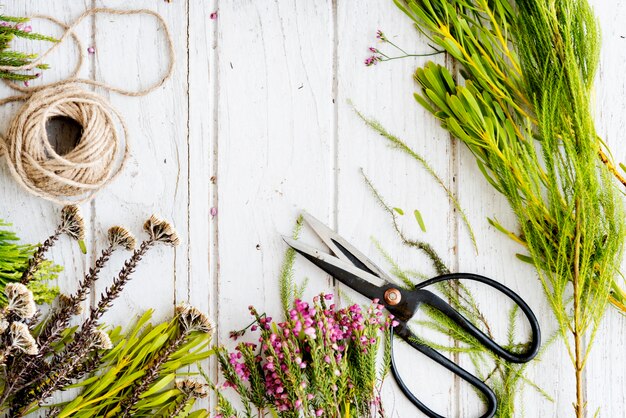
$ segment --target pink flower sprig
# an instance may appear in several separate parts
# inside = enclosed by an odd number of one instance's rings
[[[243,401],[248,400],[260,408],[270,406],[279,412],[289,412],[300,413],[305,416],[341,416],[337,408],[348,400],[355,404],[350,407],[356,410],[369,410],[375,403],[375,393],[371,389],[376,383],[376,357],[382,336],[392,324],[393,318],[385,317],[382,306],[376,301],[365,309],[356,304],[339,310],[334,304],[327,305],[333,300],[333,295],[321,294],[314,298],[312,304],[296,299],[284,322],[274,322],[272,318],[258,313],[254,307],[248,307],[255,321],[244,329],[230,334],[239,339],[248,329],[260,333],[256,344],[240,343],[234,352],[218,354],[227,386],[234,388]]]
[[[391,41],[389,39],[381,30],[377,30],[376,37],[379,41],[391,45],[395,49],[400,52],[400,55],[395,56],[391,56],[384,53],[379,49],[374,47],[369,47],[368,50],[374,54],[368,57],[364,60],[364,64],[369,67],[370,66],[375,65],[379,62],[381,62],[411,57],[420,57],[437,55],[445,52],[445,51],[436,49],[435,47],[429,44],[429,46],[435,51],[431,53],[417,54],[410,54],[400,47]]]

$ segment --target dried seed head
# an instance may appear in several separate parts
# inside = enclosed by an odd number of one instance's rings
[[[85,229],[84,222],[82,215],[81,215],[79,207],[75,205],[69,205],[62,208],[61,221],[61,228],[62,232],[77,240],[81,241],[84,240]]]
[[[168,222],[153,215],[144,223],[144,229],[149,235],[151,239],[171,246],[176,246],[179,244],[180,240],[176,231]]]
[[[193,398],[204,398],[208,396],[207,385],[198,380],[192,379],[177,379],[175,383],[176,388],[186,395]]]
[[[26,324],[19,322],[12,322],[10,328],[11,346],[29,355],[36,355],[39,351],[35,340],[31,334]]]
[[[126,228],[119,226],[112,226],[108,231],[108,239],[111,247],[114,248],[118,247],[122,247],[127,250],[133,250],[136,244],[136,240],[132,233],[129,232]]]
[[[93,333],[93,344],[95,348],[105,350],[110,350],[113,346],[112,342],[108,334],[101,330],[95,330]]]
[[[190,332],[197,331],[205,333],[211,333],[213,329],[213,325],[207,317],[201,311],[194,307],[187,304],[182,304],[176,307],[176,314],[178,315],[180,324],[186,332]]]
[[[20,283],[10,283],[5,286],[5,291],[8,301],[7,308],[10,313],[14,314],[23,319],[29,319],[33,317],[37,310],[32,291],[31,291],[24,285]]]
[[[7,330],[9,326],[9,322],[8,322],[4,313],[0,313],[0,334],[2,334]]]
[[[79,315],[83,313],[83,308],[81,303],[75,303],[71,297],[64,294],[60,294],[58,298],[59,303],[59,307],[64,310],[68,308],[71,315]]]

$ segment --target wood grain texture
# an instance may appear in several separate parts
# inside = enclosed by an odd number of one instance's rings
[[[299,210],[305,209],[331,225],[383,267],[387,266],[372,237],[403,267],[434,274],[427,258],[401,244],[386,214],[370,194],[359,171],[363,169],[390,205],[404,209],[400,224],[407,235],[430,242],[453,270],[474,272],[496,278],[520,293],[538,314],[546,340],[554,330],[554,322],[533,269],[514,257],[523,250],[487,224],[486,217],[496,217],[503,225],[515,228],[515,219],[505,200],[488,186],[467,150],[454,141],[413,99],[412,71],[430,59],[450,65],[447,57],[409,58],[366,68],[363,63],[370,46],[380,47],[374,36],[377,28],[411,52],[429,52],[429,47],[390,0],[379,0],[357,5],[347,0],[267,1],[136,0],[24,1],[5,6],[6,14],[44,13],[70,22],[88,7],[148,8],[161,14],[170,26],[177,60],[173,80],[147,97],[130,98],[100,90],[126,118],[133,154],[123,174],[91,203],[83,207],[89,226],[87,257],[74,245],[64,240],[52,255],[67,267],[58,284],[66,291],[71,291],[104,242],[106,228],[120,223],[142,236],[141,224],[153,212],[173,221],[182,238],[178,249],[159,248],[150,253],[105,321],[123,325],[148,308],[155,307],[157,320],[170,316],[175,303],[187,300],[208,313],[217,325],[216,343],[233,345],[227,332],[248,325],[247,305],[279,314],[278,275],[285,249],[280,234],[290,234]],[[150,16],[101,16],[86,21],[76,30],[86,46],[95,46],[96,54],[89,55],[82,76],[133,89],[155,82],[168,59],[163,36]],[[616,161],[626,161],[626,146],[621,139],[625,125],[626,6],[616,1],[593,0],[605,36],[596,96],[598,133],[611,145]],[[626,320],[610,309],[603,322],[589,361],[586,384],[590,413],[600,408],[600,417],[619,417],[626,404],[626,377],[623,348],[626,343]],[[528,376],[555,399],[551,402],[529,387],[520,395],[518,417],[571,417],[574,395],[573,370],[559,340],[546,350],[541,363],[529,367]],[[476,416],[481,405],[470,388],[405,347],[399,347],[398,357],[412,386],[434,409],[448,416]],[[4,161],[0,162],[0,217],[13,222],[23,239],[32,243],[44,239],[52,229],[59,209],[24,192],[11,179]],[[477,235],[479,253],[472,248],[467,229],[442,190],[416,161],[393,149],[357,117],[352,106],[377,120],[426,158],[461,202]],[[499,336],[505,335],[508,302],[479,292],[479,302]],[[390,380],[382,392],[387,413],[392,417],[420,416]],[[307,296],[330,290],[341,294],[328,277],[298,259],[296,278],[310,277]],[[45,72],[42,82],[64,77],[76,57],[74,47],[66,44],[49,59],[52,69]],[[126,256],[118,253],[95,290],[102,291]],[[1,108],[0,132],[6,128],[16,107],[12,105]],[[421,212],[428,231],[421,232],[411,214],[415,208]],[[35,22],[34,30],[60,32],[44,22]],[[365,302],[350,292],[340,299]],[[206,362],[212,376],[218,376],[214,362]],[[0,95],[10,94],[7,88],[0,85]],[[305,230],[303,240],[314,240]],[[461,365],[471,367],[462,356]]]

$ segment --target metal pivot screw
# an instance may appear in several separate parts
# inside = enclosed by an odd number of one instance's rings
[[[384,299],[387,304],[390,305],[394,306],[400,303],[401,299],[401,294],[399,290],[394,288],[389,288],[391,289],[386,290],[384,294]]]

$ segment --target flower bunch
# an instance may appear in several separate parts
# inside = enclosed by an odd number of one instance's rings
[[[78,284],[77,290],[72,295],[60,295],[56,305],[42,322],[32,292],[27,286],[37,275],[45,260],[45,256],[63,234],[81,243],[84,238],[85,224],[79,208],[71,204],[62,209],[59,224],[53,234],[33,252],[25,265],[19,281],[10,282],[3,287],[7,306],[0,309],[0,363],[4,371],[0,384],[0,411],[8,410],[11,416],[21,416],[44,405],[51,395],[95,372],[102,367],[106,352],[115,348],[110,335],[102,329],[101,318],[119,296],[147,252],[157,244],[175,246],[180,241],[177,233],[169,223],[153,215],[143,224],[147,237],[136,248],[137,240],[128,230],[120,226],[114,226],[107,231],[108,244]],[[145,364],[141,375],[137,375],[127,384],[130,389],[122,411],[126,416],[141,405],[141,398],[155,383],[173,354],[200,332],[210,337],[211,328],[205,315],[193,307],[185,306],[177,310],[176,323],[181,322],[174,330],[180,329],[172,338],[161,342],[160,350]],[[97,299],[79,326],[71,327],[71,321],[81,314],[83,305],[112,254],[119,249],[133,251],[111,283]],[[179,397],[176,404],[183,408],[190,404],[192,397],[186,396],[179,389],[171,393]],[[56,413],[52,408],[50,417]]]
[[[327,293],[314,297],[312,305],[296,298],[284,322],[274,322],[271,317],[259,313],[251,306],[250,311],[254,318],[249,330],[259,332],[258,343],[241,342],[230,354],[225,348],[218,349],[218,357],[225,381],[224,387],[233,387],[241,399],[247,411],[251,411],[253,406],[262,411],[269,411],[282,417],[320,417],[368,416],[382,412],[378,392],[382,378],[377,375],[376,361],[382,339],[394,318],[384,316],[381,305],[376,301],[365,309],[356,304],[339,310],[335,304],[329,304],[333,297]],[[222,402],[218,403],[218,413],[225,416],[233,410],[232,405]],[[244,334],[237,331],[236,336]]]

